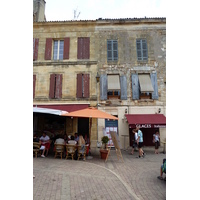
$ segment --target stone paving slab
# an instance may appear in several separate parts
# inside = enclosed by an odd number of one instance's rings
[[[160,167],[162,163],[162,159],[167,157],[165,154],[154,154],[154,149],[144,150],[147,154],[145,158],[141,159],[136,158],[137,152],[133,155],[128,154],[131,151],[122,151],[124,162],[122,160],[118,160],[114,149],[112,150],[107,162],[100,159],[99,153],[99,149],[92,151],[93,159],[88,159],[85,161],[68,160],[56,158],[55,160],[50,154],[47,158],[33,158],[33,173],[37,177],[33,179],[33,199],[36,200],[67,200],[103,200],[111,199],[144,200],[162,200],[166,199],[166,182],[156,179],[160,172]]]

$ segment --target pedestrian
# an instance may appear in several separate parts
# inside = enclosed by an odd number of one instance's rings
[[[138,125],[136,128],[137,134],[138,139],[137,137],[137,143],[139,150],[139,156],[136,158],[140,158],[144,157],[145,154],[144,153],[143,148],[142,150],[143,144],[143,134]]]
[[[137,140],[138,136],[137,138],[137,133],[136,129],[133,129],[132,131],[133,135],[133,139],[134,137],[133,142],[131,154],[133,155],[134,153],[134,151],[137,147]]]
[[[155,154],[158,154],[158,151],[160,143],[160,137],[159,132],[160,131],[156,130],[154,135],[153,136],[153,141],[155,145]]]

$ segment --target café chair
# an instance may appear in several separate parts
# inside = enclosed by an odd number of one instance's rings
[[[72,161],[76,150],[76,145],[74,144],[66,144],[66,160],[69,156],[69,158],[72,158]]]
[[[77,146],[78,154],[78,161],[82,154],[83,157],[83,160],[86,160],[86,157],[87,149],[89,145],[88,144],[86,145],[79,145]]]
[[[38,157],[36,156],[40,154],[40,147],[42,145],[38,142],[33,142],[33,157],[35,155],[36,159]]]
[[[62,160],[62,157],[62,156],[64,152],[65,148],[64,149],[65,145],[63,144],[54,144],[55,146],[55,157],[54,158],[56,158],[58,156],[60,156]]]

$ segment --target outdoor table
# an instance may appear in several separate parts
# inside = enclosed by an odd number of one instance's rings
[[[129,135],[120,135],[124,137],[124,149],[122,150],[127,151],[128,150],[128,146],[126,150],[125,147],[125,137],[129,137]]]

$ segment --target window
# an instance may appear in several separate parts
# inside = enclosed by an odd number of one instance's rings
[[[77,59],[89,59],[90,57],[90,38],[88,37],[79,37],[78,40],[78,45],[77,49],[78,47],[77,54]]]
[[[118,98],[119,100],[120,96],[120,84],[119,75],[109,75],[107,76],[108,84],[107,97],[108,99],[113,98]]]
[[[53,59],[56,60],[63,60],[64,46],[64,40],[54,40],[53,56]]]
[[[62,74],[51,74],[50,77],[50,82],[49,97],[51,99],[58,99],[62,98]]]
[[[146,61],[148,60],[148,56],[147,45],[146,39],[138,39],[136,40],[137,56],[137,60],[140,61]]]
[[[100,77],[100,99],[103,100],[112,99],[116,99],[127,100],[127,80],[126,75],[124,75],[120,76],[115,74],[111,75],[102,74]]]
[[[69,59],[69,52],[70,42],[70,38],[65,38],[62,40],[54,40],[54,43],[52,38],[46,38],[45,55],[45,60],[51,60],[52,54],[52,42],[53,44],[53,59],[56,60],[60,60]]]
[[[149,74],[132,74],[132,98],[135,99],[158,99],[158,94],[157,77],[157,73],[153,73]]]
[[[118,59],[118,41],[116,40],[107,40],[107,60],[110,61],[117,61]]]
[[[77,98],[89,98],[89,89],[90,75],[88,74],[77,74]]]

